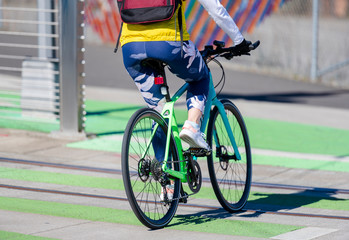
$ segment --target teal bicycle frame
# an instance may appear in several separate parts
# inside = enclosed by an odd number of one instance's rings
[[[181,141],[179,137],[179,132],[177,123],[174,112],[174,105],[177,100],[184,94],[190,84],[185,83],[174,95],[169,102],[165,103],[161,116],[166,120],[168,120],[168,128],[167,133],[165,157],[162,166],[162,170],[166,173],[170,174],[171,176],[179,179],[183,182],[187,182],[187,171],[185,162],[185,158],[183,154],[183,149]],[[216,106],[221,116],[227,132],[233,147],[237,160],[241,160],[241,156],[238,149],[235,139],[226,114],[224,109],[224,105],[217,99],[216,93],[213,85],[211,72],[210,75],[210,79],[209,92],[204,112],[204,117],[201,124],[201,132],[205,132],[206,127],[210,116],[211,107]],[[169,154],[171,134],[173,135],[179,156],[180,167],[180,171],[173,170],[168,167],[167,161]],[[150,146],[151,139],[143,155],[144,157]],[[155,133],[158,126],[155,126],[151,138],[152,139]],[[217,135],[214,133],[213,135],[216,143],[218,143]]]

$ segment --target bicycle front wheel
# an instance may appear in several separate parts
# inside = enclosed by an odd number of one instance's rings
[[[223,208],[230,212],[235,212],[241,210],[246,203],[248,198],[250,189],[252,172],[251,153],[249,140],[247,132],[242,116],[236,106],[228,100],[222,100],[225,112],[228,118],[229,124],[232,130],[234,138],[241,156],[241,160],[237,160],[224,123],[221,114],[216,107],[212,110],[207,131],[207,140],[212,149],[212,154],[208,158],[208,165],[211,182],[216,196]]]
[[[123,180],[127,197],[132,209],[139,220],[146,226],[153,229],[161,228],[165,226],[172,220],[177,208],[180,189],[180,183],[179,179],[174,179],[174,187],[173,200],[164,201],[160,196],[161,192],[164,187],[164,181],[169,181],[162,172],[161,163],[164,159],[166,137],[168,127],[166,122],[159,113],[152,109],[144,108],[134,113],[129,121],[125,131],[122,147],[122,168]],[[170,153],[167,162],[169,167],[175,170],[179,171],[178,154],[174,140],[171,134]]]

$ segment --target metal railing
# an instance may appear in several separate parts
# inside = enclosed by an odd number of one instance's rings
[[[83,133],[84,129],[84,100],[83,83],[84,71],[83,67],[84,61],[83,47],[84,31],[83,18],[84,0],[34,0],[30,1],[10,0],[0,0],[0,119],[37,122],[37,123],[46,122],[59,124],[60,132],[72,134]]]
[[[315,83],[317,79],[326,74],[337,70],[348,65],[349,65],[349,58],[343,61],[339,62],[336,63],[323,69],[319,69],[318,65],[319,39],[319,15],[320,9],[319,4],[319,0],[313,0],[312,6],[313,8],[313,23],[312,28],[313,28],[312,49],[312,55],[311,76],[311,80]]]

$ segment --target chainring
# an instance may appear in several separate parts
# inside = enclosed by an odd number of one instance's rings
[[[191,160],[190,159],[191,165],[189,162],[188,166],[187,179],[188,185],[190,189],[193,193],[195,193],[199,192],[200,189],[202,184],[202,176],[200,167],[197,161]]]

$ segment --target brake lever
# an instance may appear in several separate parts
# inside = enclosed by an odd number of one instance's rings
[[[225,53],[220,56],[222,56],[228,60],[231,60],[233,58],[233,54],[231,53]]]

